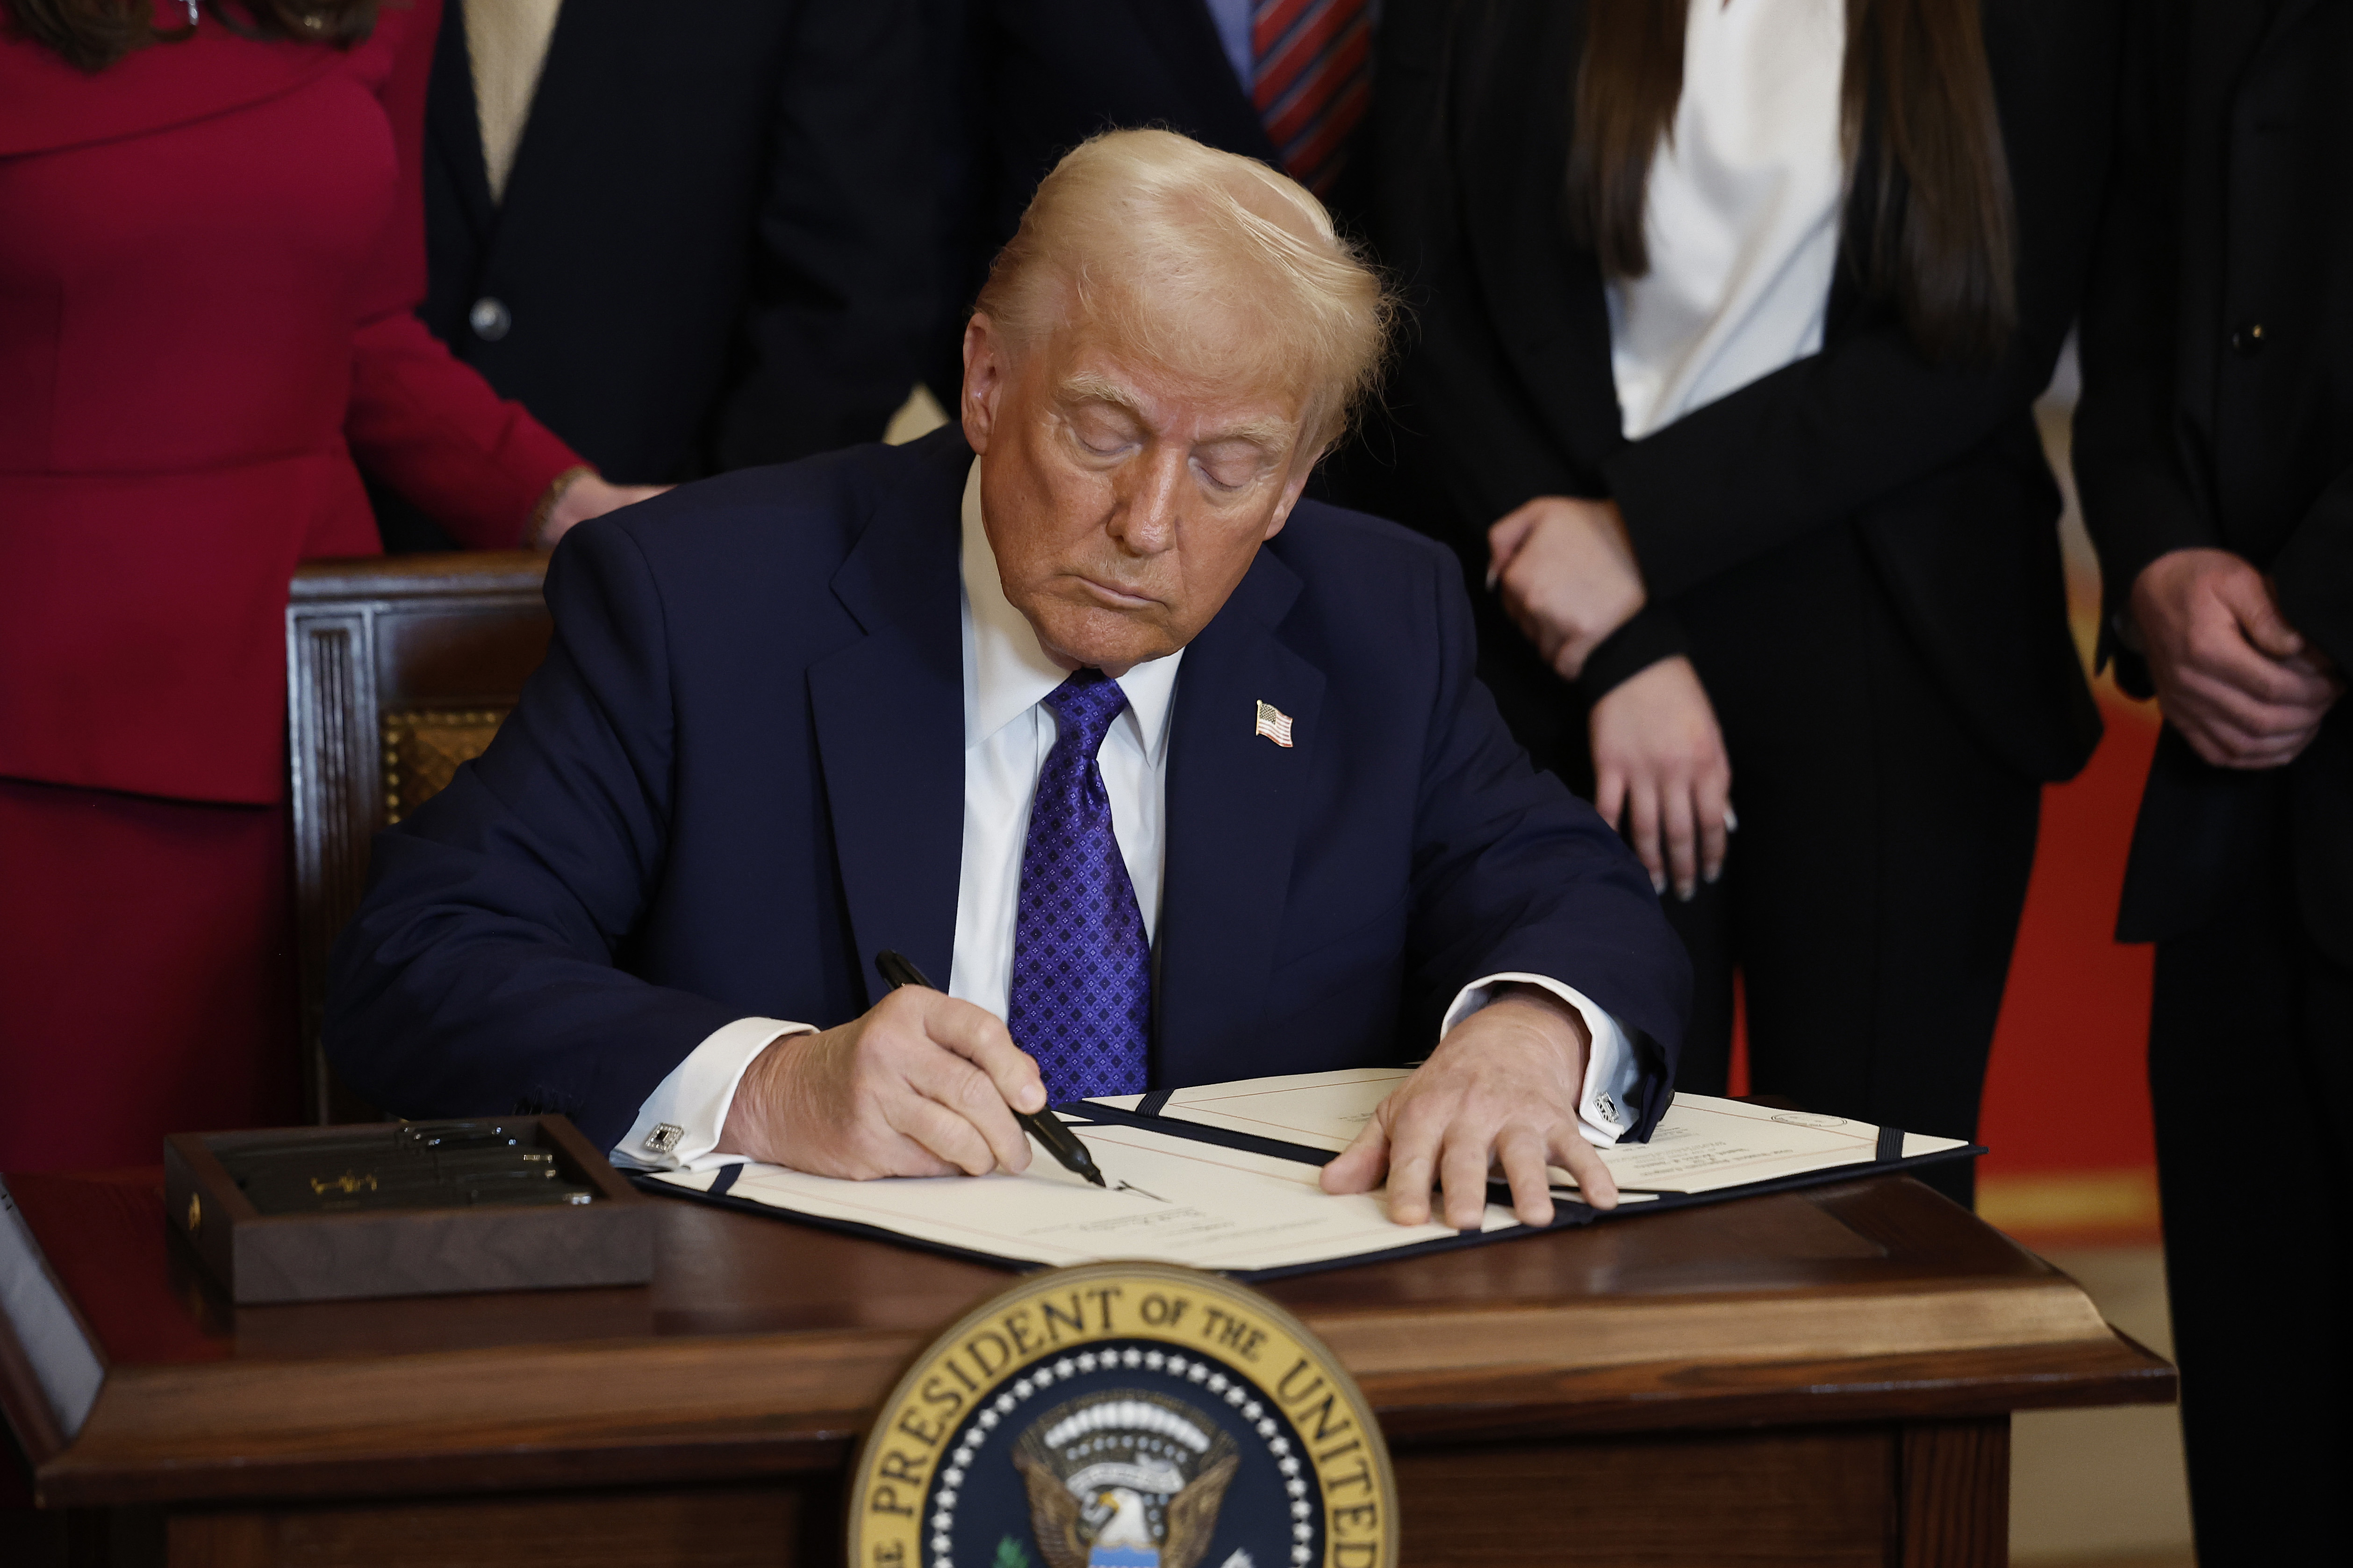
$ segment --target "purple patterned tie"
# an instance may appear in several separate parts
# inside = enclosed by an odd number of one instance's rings
[[[1118,685],[1097,669],[1079,669],[1042,700],[1058,721],[1058,738],[1040,772],[1024,847],[1007,1021],[1015,1041],[1039,1062],[1049,1101],[1145,1091],[1150,1001],[1149,948],[1131,880],[1118,845],[1097,752],[1127,700]]]

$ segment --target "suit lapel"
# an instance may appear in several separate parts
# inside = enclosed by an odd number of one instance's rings
[[[878,950],[892,947],[909,955],[936,984],[946,985],[951,968],[963,835],[964,742],[957,494],[965,466],[952,461],[923,467],[923,479],[886,497],[833,580],[833,591],[870,635],[810,668],[807,681],[834,846],[857,951],[856,963],[871,1001],[884,990],[871,964]]]
[[[497,207],[490,190],[462,5],[452,5],[443,17],[428,87],[426,130],[435,155],[445,163],[470,227],[481,244],[496,226]]]
[[[1280,160],[1250,94],[1241,87],[1204,0],[1132,0],[1131,14],[1178,80],[1198,83],[1204,90],[1194,100],[1205,121],[1196,128],[1204,139],[1280,168]]]
[[[2287,37],[2290,33],[2317,4],[2319,0],[2279,0],[2264,34],[2263,41],[2266,47],[2275,45]],[[2250,6],[2246,10],[2253,11],[2255,7]]]
[[[1451,72],[1448,157],[1457,177],[1472,260],[1493,331],[1525,392],[1563,447],[1581,465],[1595,471],[1621,426],[1610,362],[1607,309],[1596,258],[1569,237],[1564,181],[1574,86],[1585,26],[1583,4],[1569,1],[1537,12],[1545,33],[1527,40],[1514,28],[1489,35],[1483,48],[1516,53],[1517,58],[1468,61]],[[1498,70],[1512,83],[1508,89],[1461,90],[1493,79]]]
[[[1272,631],[1301,590],[1298,577],[1271,554],[1262,551],[1231,600],[1187,649],[1174,700],[1166,789],[1166,872],[1155,957],[1155,1024],[1152,1082],[1157,1085],[1198,1081],[1203,1069],[1233,1074],[1219,1063],[1262,1016],[1272,955],[1281,931],[1300,820],[1316,758],[1316,720],[1325,685],[1324,675],[1278,641]],[[1291,717],[1293,745],[1286,749],[1255,733],[1256,704],[1263,700]]]
[[[636,53],[645,47],[644,33],[658,12],[623,0],[565,0],[560,9],[509,174],[501,216],[511,216],[533,205],[578,200],[584,175],[577,168],[568,177],[533,179],[529,171],[541,160],[553,157],[556,167],[550,172],[564,176],[567,154],[575,163],[584,143],[601,151],[611,146],[610,138],[600,133],[624,108],[638,102],[643,89],[632,73]]]

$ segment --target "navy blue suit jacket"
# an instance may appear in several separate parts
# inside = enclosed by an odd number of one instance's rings
[[[738,1017],[760,1015],[829,1026],[857,1016],[884,991],[872,956],[897,947],[934,977],[950,973],[961,858],[964,743],[959,605],[960,496],[971,455],[953,426],[908,448],[868,447],[702,481],[573,531],[547,576],[554,641],[492,745],[423,809],[376,840],[369,896],[336,948],[325,1039],[338,1070],[375,1102],[411,1116],[562,1110],[603,1148],[627,1131],[643,1100],[704,1037]],[[1639,864],[1590,809],[1528,763],[1472,674],[1475,651],[1460,567],[1441,547],[1390,523],[1304,500],[1187,652],[1174,700],[1166,784],[1166,868],[1156,945],[1152,1083],[1189,1084],[1419,1058],[1460,987],[1492,972],[1537,972],[1578,988],[1622,1022],[1649,1058],[1638,1131],[1662,1113],[1689,998],[1688,963]],[[1294,718],[1292,749],[1253,733],[1261,699]]]

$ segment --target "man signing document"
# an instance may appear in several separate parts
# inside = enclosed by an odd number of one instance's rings
[[[1164,132],[1124,132],[1080,146],[1046,178],[969,320],[958,423],[907,448],[865,447],[694,484],[573,531],[551,565],[552,651],[490,750],[376,845],[372,890],[337,950],[326,1039],[338,1069],[381,1105],[415,1116],[560,1110],[627,1163],[693,1170],[748,1158],[850,1179],[1025,1169],[1031,1152],[1013,1113],[1092,1095],[1427,1058],[1323,1177],[1329,1192],[1386,1191],[1393,1218],[1475,1227],[1495,1172],[1525,1222],[1551,1219],[1546,1165],[1566,1165],[1598,1205],[1615,1202],[1597,1146],[1647,1136],[1668,1103],[1689,972],[1642,868],[1589,808],[1529,765],[1479,683],[1462,573],[1447,552],[1395,525],[1302,499],[1309,477],[1377,374],[1392,303],[1312,195],[1280,173]],[[873,959],[898,949],[948,988],[887,991]]]

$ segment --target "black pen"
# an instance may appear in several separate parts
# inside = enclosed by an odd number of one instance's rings
[[[1065,1168],[1103,1188],[1108,1185],[1083,1143],[1049,1110],[1030,1113],[1013,1110],[1016,1121]],[[878,970],[893,989],[908,985],[934,988],[913,963],[897,951],[885,949],[878,952],[875,963]]]

